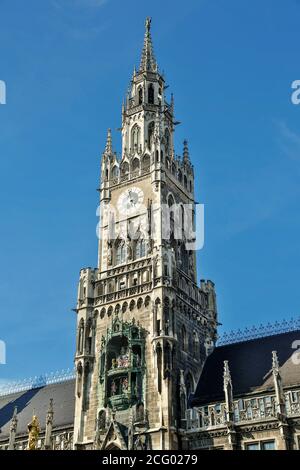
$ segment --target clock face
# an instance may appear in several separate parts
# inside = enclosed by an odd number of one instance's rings
[[[137,187],[132,187],[123,192],[120,196],[118,200],[118,206],[119,214],[125,213],[124,214],[136,212],[140,207],[143,201],[144,197],[142,189]]]

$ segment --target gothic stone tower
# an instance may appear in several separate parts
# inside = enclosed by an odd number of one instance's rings
[[[175,123],[173,96],[170,105],[165,98],[166,83],[159,70],[154,56],[150,31],[151,20],[147,18],[143,50],[139,69],[133,73],[130,90],[122,107],[122,156],[118,158],[112,147],[110,130],[101,163],[99,244],[98,269],[81,269],[77,302],[76,401],[74,438],[75,448],[114,449],[178,449],[182,444],[180,431],[184,429],[189,399],[194,391],[206,358],[213,348],[216,340],[217,315],[214,285],[211,281],[202,281],[199,288],[197,281],[195,251],[188,245],[192,237],[187,234],[185,227],[193,228],[195,224],[194,173],[185,140],[182,158],[175,155],[173,141]]]

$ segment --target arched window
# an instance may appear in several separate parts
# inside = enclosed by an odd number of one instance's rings
[[[161,393],[162,389],[162,350],[160,344],[158,344],[156,349],[157,361],[157,378],[158,388],[158,392]]]
[[[175,217],[173,208],[174,202],[173,196],[169,195],[168,200],[169,214],[170,220],[169,218],[170,230],[170,236],[171,238],[174,234],[175,224]]]
[[[192,375],[189,372],[186,376],[185,380],[185,384],[186,388],[187,399],[189,399],[190,395],[190,394],[194,392],[194,383]]]
[[[184,187],[187,188],[187,178],[185,174],[184,177]]]
[[[192,192],[192,180],[190,180],[189,183],[189,191]]]
[[[105,410],[101,410],[98,415],[98,429],[101,430],[105,429],[106,423],[106,412]]]
[[[150,156],[147,154],[145,154],[142,160],[142,170],[145,171],[149,169],[150,167]]]
[[[139,147],[140,143],[140,128],[137,124],[133,126],[131,133],[131,147],[133,151],[137,151]]]
[[[140,166],[140,162],[138,158],[134,158],[134,160],[132,162],[132,172],[136,172],[138,171]]]
[[[126,247],[124,243],[119,243],[116,250],[116,265],[124,263],[126,260]]]
[[[159,152],[157,149],[155,153],[156,157],[156,162],[159,162]]]
[[[185,219],[184,206],[181,206],[181,219],[180,221],[181,225],[182,235],[184,234],[185,226]]]
[[[180,396],[180,406],[181,418],[183,419],[185,418],[186,408],[187,404],[186,406],[186,395],[182,392]]]
[[[164,310],[164,325],[165,335],[168,336],[169,336],[170,332],[170,321],[169,310],[169,306],[165,305]]]
[[[194,330],[193,335],[193,357],[198,359],[200,351],[199,350],[199,338],[196,332]]]
[[[154,104],[154,88],[152,83],[151,83],[148,88],[148,103],[150,104]]]
[[[180,169],[178,171],[178,179],[181,184],[182,182],[182,173]]]
[[[84,321],[82,318],[79,323],[78,330],[78,345],[77,349],[79,354],[81,354],[83,353],[83,349],[84,333]]]
[[[126,161],[122,163],[121,170],[121,176],[124,176],[128,174],[129,172],[129,163]]]
[[[163,151],[162,149],[160,153],[161,159],[162,164],[164,159]]]
[[[77,396],[79,397],[81,396],[82,382],[83,369],[82,364],[80,361],[77,366]]]
[[[138,92],[138,103],[140,106],[143,102],[143,91],[142,87],[139,87]]]
[[[91,354],[92,352],[93,334],[93,325],[92,320],[93,319],[89,318],[86,325],[86,338],[85,349],[87,354]]]
[[[167,155],[169,154],[170,150],[170,133],[168,128],[166,128],[165,131],[165,150]]]
[[[167,343],[164,348],[164,368],[165,368],[164,372],[164,376],[166,377],[170,374],[171,368],[171,350],[170,345],[171,344]]]
[[[146,256],[146,244],[145,240],[141,239],[139,240],[137,240],[135,246],[135,259],[138,259]]]
[[[119,173],[119,169],[117,165],[115,165],[112,170],[112,178],[117,178]]]
[[[182,325],[181,332],[182,349],[185,352],[187,352],[188,348],[188,339],[186,329],[184,325]]]
[[[148,146],[150,147],[154,132],[154,128],[155,124],[154,121],[153,121],[149,123],[148,128]]]

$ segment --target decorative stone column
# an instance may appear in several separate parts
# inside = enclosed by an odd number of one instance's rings
[[[234,409],[233,394],[231,376],[229,368],[228,361],[224,361],[224,368],[223,379],[224,383],[223,387],[225,395],[225,402],[226,422],[228,441],[228,450],[236,450],[237,446],[236,437],[236,432],[234,422]]]
[[[46,423],[45,438],[44,447],[47,451],[48,450],[52,448],[52,438],[53,418],[54,414],[53,405],[53,400],[51,397],[50,401],[48,411],[47,410]]]
[[[289,430],[287,420],[286,412],[285,399],[283,389],[279,363],[277,353],[276,351],[272,351],[272,372],[275,390],[276,410],[276,415],[279,422],[280,440],[279,446],[279,450],[289,450]]]
[[[14,450],[15,448],[15,441],[17,429],[18,420],[17,415],[17,407],[15,407],[14,410],[10,426],[9,443],[8,450]]]

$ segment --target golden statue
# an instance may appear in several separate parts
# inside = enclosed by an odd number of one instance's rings
[[[36,450],[37,443],[39,434],[40,432],[40,428],[38,419],[36,415],[33,415],[32,421],[28,425],[28,443],[27,450]]]

